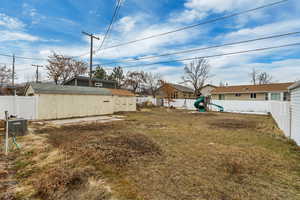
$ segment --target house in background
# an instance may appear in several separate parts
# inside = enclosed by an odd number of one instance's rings
[[[63,83],[63,85],[76,86],[90,87],[89,86],[89,77],[81,76],[76,76],[72,78]],[[106,88],[117,88],[117,83],[116,81],[104,80],[96,78],[92,78],[92,85],[93,87]]]
[[[162,98],[168,98],[168,96],[173,99],[181,99],[196,98],[194,94],[194,90],[191,88],[177,84],[166,83],[159,89],[157,97]],[[166,92],[167,90],[169,94],[166,94]]]
[[[212,91],[216,88],[218,88],[216,86],[209,84],[207,84],[203,86],[200,90],[201,95],[206,96],[204,97],[210,96]]]
[[[228,86],[218,87],[213,90],[211,96],[213,100],[251,100],[256,101],[254,100],[266,101],[270,100],[281,101],[290,101],[290,94],[288,88],[295,83],[293,82],[289,83],[275,83],[271,84],[253,85],[244,85]]]

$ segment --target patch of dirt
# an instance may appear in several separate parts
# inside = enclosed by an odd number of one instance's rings
[[[219,120],[214,120],[214,121],[209,123],[210,127],[213,128],[217,128],[234,129],[252,129],[257,127],[257,123],[253,121],[248,120],[232,119],[217,119]]]
[[[117,167],[124,167],[132,161],[141,158],[156,156],[161,156],[162,152],[160,148],[156,143],[145,136],[140,134],[127,134],[129,135],[107,136],[101,138],[86,144],[86,147],[88,147],[88,152],[93,152],[92,154],[95,159],[102,157],[103,161],[108,164],[112,164]]]
[[[42,176],[34,182],[34,186],[37,192],[36,196],[46,200],[47,199],[57,199],[72,200],[78,199],[105,200],[110,197],[110,193],[102,184],[98,184],[91,187],[90,182],[88,177],[90,177],[95,169],[90,167],[80,168],[75,169],[62,167],[63,168],[56,168],[45,171],[43,176]]]

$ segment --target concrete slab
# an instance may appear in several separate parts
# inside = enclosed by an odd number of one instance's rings
[[[96,123],[94,122],[101,123],[105,123],[115,121],[119,121],[124,119],[120,119],[121,118],[119,115],[118,118],[113,116],[114,117],[108,116],[96,116],[98,117],[94,117],[76,118],[68,119],[58,120],[54,120],[48,121],[46,122],[55,125],[66,125],[70,124],[87,123]]]

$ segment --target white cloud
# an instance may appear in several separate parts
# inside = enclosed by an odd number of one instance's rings
[[[201,12],[208,12],[221,13],[227,11],[231,11],[239,9],[253,7],[254,0],[208,0],[210,1],[204,0],[187,0],[186,4],[185,2],[185,7],[189,9],[193,9],[197,10]],[[258,5],[268,2],[268,0],[255,0],[255,4]]]
[[[16,18],[11,17],[6,15],[7,14],[1,13],[0,14],[0,26],[2,26],[9,29],[21,29],[25,27],[25,24]]]
[[[135,26],[136,22],[136,19],[134,17],[128,16],[124,16],[126,17],[121,18],[117,24],[118,29],[116,29],[117,31],[122,32],[128,32],[132,30]]]
[[[0,31],[0,36],[1,34],[0,41],[31,41],[31,42],[40,40],[40,38],[36,36],[31,35],[23,32],[12,31],[8,31],[4,30],[5,31]]]
[[[175,13],[171,15],[170,22],[177,23],[191,23],[191,22],[205,18],[208,15],[204,12],[200,12],[194,9],[187,9],[182,12],[178,14],[177,12],[175,15]]]

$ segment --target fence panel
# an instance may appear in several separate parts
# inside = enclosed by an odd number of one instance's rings
[[[276,122],[278,126],[284,133],[287,137],[289,137],[291,136],[290,131],[291,127],[290,108],[290,102],[279,102],[271,101],[269,102],[270,106],[270,112]]]
[[[37,97],[33,97],[7,96],[0,96],[0,119],[4,119],[5,117],[4,111],[8,111],[10,115],[16,115],[16,116],[30,120],[32,120],[36,119],[37,114],[36,105],[37,101]]]
[[[270,112],[270,106],[269,101],[250,101],[228,100],[212,100],[212,103],[219,105],[223,107],[225,112],[239,112],[244,113],[263,114],[268,114],[266,113]],[[216,111],[218,110],[216,107],[212,106],[211,107],[212,110]]]
[[[153,105],[157,105],[157,99],[152,97],[138,97],[136,98],[137,104],[141,104],[147,102],[151,102]]]

